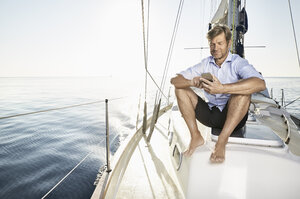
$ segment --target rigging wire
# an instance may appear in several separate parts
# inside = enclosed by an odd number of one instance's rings
[[[1,119],[5,119],[21,116],[30,115],[40,113],[54,111],[59,110],[72,108],[82,106],[94,104],[99,103],[103,103],[106,101],[104,100],[100,100],[92,102],[91,102],[79,104],[72,105],[61,107],[54,108],[42,110],[31,112],[18,114],[7,116],[0,117],[0,121]],[[122,99],[126,97],[122,97],[118,98],[110,99],[110,101],[112,101]]]
[[[149,24],[150,20],[150,0],[148,0],[148,1],[147,5],[148,4],[147,8],[148,6],[147,17],[147,44],[146,42],[147,48],[147,62],[148,64],[149,51],[149,47],[148,49],[149,43],[149,28],[150,24],[149,26],[150,22]]]
[[[167,99],[169,98],[164,94],[162,90],[157,83],[153,77],[147,69],[147,72],[150,77],[160,92],[162,96],[163,96]]]
[[[294,100],[285,105],[284,107],[286,107],[300,99],[300,97],[299,97]]]
[[[183,5],[184,4],[184,0],[181,0],[179,4],[179,5],[176,18],[175,23],[173,30],[171,41],[170,43],[167,57],[164,69],[163,76],[160,88],[161,88],[162,91],[164,88],[165,83],[167,75],[167,74],[169,67],[171,58],[173,51],[175,41],[179,25],[179,23],[181,16]],[[161,98],[161,94],[162,94],[161,92],[158,96],[159,100]]]
[[[145,21],[144,6],[144,2],[145,1],[141,0],[142,12],[142,20],[143,38],[144,56],[144,62],[146,74],[145,75],[145,101],[146,103],[147,87],[147,78],[148,74],[149,76],[156,86],[162,95],[167,99],[167,97],[163,92],[151,74],[148,69],[148,40],[149,36],[147,34],[147,38],[146,40],[145,25]],[[148,20],[147,31],[149,35],[149,19]],[[148,7],[148,16],[149,18],[150,13],[149,11],[150,9]],[[148,0],[148,6],[150,5],[150,0]]]
[[[154,83],[155,85],[158,89],[160,93],[159,92],[158,98],[161,98],[161,96],[164,96],[167,100],[168,98],[164,93],[163,91],[166,79],[166,75],[169,67],[171,57],[173,50],[174,45],[176,36],[177,34],[178,26],[180,19],[181,14],[184,0],[181,0],[179,6],[176,19],[175,24],[173,31],[172,38],[170,44],[167,58],[161,83],[160,87],[151,74],[148,69],[148,51],[149,31],[149,10],[150,0],[148,0],[148,6],[147,33],[147,37],[146,39],[145,22],[144,6],[144,2],[145,1],[141,0],[142,12],[142,16],[143,36],[144,58],[144,62],[146,74],[145,81],[145,101],[146,103],[147,87],[147,78],[148,74],[149,76]]]
[[[89,152],[74,168],[67,174],[55,185],[40,199],[42,199],[46,198],[55,188],[69,176],[82,162],[92,153],[94,152]]]
[[[147,78],[148,74],[149,76],[154,83],[157,88],[158,88],[159,92],[158,98],[161,98],[161,96],[164,96],[167,100],[168,98],[164,93],[163,91],[167,75],[166,75],[168,70],[172,53],[177,33],[179,23],[182,11],[183,4],[184,0],[180,0],[179,7],[177,12],[177,16],[175,21],[175,25],[173,31],[168,53],[163,75],[160,87],[151,74],[148,69],[148,41],[149,37],[148,34],[146,39],[145,22],[144,6],[144,2],[145,1],[141,0],[142,12],[142,19],[143,37],[144,57],[144,62],[146,74],[145,83],[145,101],[146,103],[147,87]],[[149,35],[149,18],[148,20],[147,31]],[[149,11],[150,9],[148,7],[148,19],[149,17]],[[150,1],[148,0],[148,6],[150,5]]]
[[[146,58],[146,63],[148,63],[144,66],[146,66],[145,81],[145,100],[146,102],[147,86],[147,77],[148,79],[147,75],[148,67],[149,49],[148,47],[149,41],[149,26],[150,16],[149,18],[150,14],[150,0],[148,0],[147,5],[148,5],[147,8],[148,8],[147,11],[147,34],[145,35],[146,39],[145,45],[146,47],[146,56],[145,54]],[[144,14],[143,15],[143,24],[144,22]],[[143,25],[143,31],[144,29],[144,23]],[[144,5],[142,5],[143,7],[144,9]],[[142,12],[144,13],[144,11]]]
[[[205,46],[203,47],[189,47],[183,49],[185,50],[199,50],[208,49],[210,48]],[[244,46],[244,48],[266,48],[266,46]]]
[[[147,73],[148,69],[147,68],[148,63],[147,54],[146,40],[145,31],[144,11],[144,2],[145,1],[141,0],[142,12],[142,20],[143,38],[144,56],[145,74],[145,86],[144,103],[144,113],[143,120],[142,131],[145,135],[147,123]]]
[[[146,103],[147,95],[147,73],[148,69],[147,68],[148,64],[147,59],[147,51],[146,40],[145,29],[144,12],[144,2],[145,1],[141,0],[142,12],[142,22],[143,36],[143,40],[144,56],[144,62],[145,72],[146,70],[145,75],[145,94],[144,99],[145,97],[145,101]]]
[[[291,6],[290,0],[288,0],[290,14],[292,25],[294,37],[296,50],[298,62],[299,68],[300,66],[300,61],[298,48],[296,36],[296,32],[295,31],[293,18]]]
[[[199,19],[200,23],[200,35],[199,33],[200,40],[200,44],[203,43],[204,43],[204,41],[202,33],[207,31],[208,30],[204,28],[206,27],[205,24],[205,18],[206,6],[205,2],[207,1],[201,1],[201,4],[203,4],[199,6],[202,6],[202,13],[203,14],[201,14],[200,15],[200,19],[201,17],[201,15],[202,15],[202,20],[201,22],[201,18],[200,21]],[[202,60],[203,56],[203,52],[201,49],[199,56],[200,60]],[[210,15],[212,15],[211,12]],[[213,5],[212,3],[211,5]]]

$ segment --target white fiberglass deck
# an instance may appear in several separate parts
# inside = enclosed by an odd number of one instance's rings
[[[189,158],[182,156],[182,163],[179,170],[174,169],[171,153],[175,144],[179,139],[174,135],[173,142],[170,150],[167,134],[167,114],[160,118],[157,124],[150,144],[146,143],[143,137],[133,154],[117,192],[116,198],[140,198],[144,199],[161,198],[186,198],[190,199],[207,198],[295,198],[300,195],[298,190],[298,186],[300,182],[300,169],[299,158],[295,157],[287,152],[288,148],[281,146],[272,147],[247,144],[228,143],[226,151],[226,161],[222,164],[211,164],[209,160],[210,155],[214,147],[215,142],[209,139],[209,134],[204,146],[198,148],[193,155]],[[181,136],[187,136],[189,141],[188,131],[181,132]],[[184,145],[178,144],[181,153],[184,149]],[[206,132],[209,132],[210,128],[208,128]]]
[[[244,138],[230,138],[226,148],[225,162],[221,164],[212,164],[209,159],[218,137],[211,135],[211,129],[203,126],[198,122],[198,127],[206,141],[204,145],[196,149],[196,150],[190,158],[182,157],[181,167],[177,172],[180,181],[186,198],[192,199],[201,198],[300,198],[299,188],[300,180],[300,161],[299,157],[292,154],[287,145],[284,144],[274,132],[281,125],[283,129],[286,125],[281,116],[276,116],[270,111],[270,116],[260,116],[260,121],[249,121],[246,125],[246,133]],[[179,111],[175,106],[172,113],[174,130],[174,142],[172,146],[177,144],[182,149],[181,152],[187,147],[190,138],[188,129]],[[272,129],[265,125],[265,120],[270,119],[271,115],[273,124]],[[282,133],[286,136],[286,130]],[[293,126],[290,131],[294,131]]]
[[[285,138],[287,134],[286,128],[282,135],[275,135],[274,131],[280,132],[287,126],[277,109],[271,109],[265,104],[256,104],[264,108],[255,111],[258,118],[247,122],[245,138],[230,138],[226,148],[226,157],[223,164],[212,164],[209,159],[218,137],[211,135],[211,128],[206,127],[199,123],[199,129],[205,139],[205,144],[197,149],[191,157],[186,157],[181,154],[188,147],[190,135],[186,125],[178,109],[174,106],[172,112],[172,123],[168,134],[169,113],[165,114],[158,119],[150,144],[146,143],[144,134],[139,131],[133,135],[127,145],[122,145],[117,152],[121,160],[115,163],[111,175],[116,177],[109,181],[109,188],[106,192],[105,198],[136,198],[140,199],[155,198],[186,198],[190,199],[207,198],[300,198],[300,193],[298,188],[300,183],[300,157],[292,154],[288,146],[279,137]],[[291,125],[291,143],[297,143],[297,131]],[[297,146],[292,145],[297,153]],[[96,194],[94,198],[99,198]]]
[[[184,198],[175,174],[172,167],[169,152],[168,136],[167,123],[167,114],[164,114],[159,120],[154,131],[149,145],[145,141],[145,137],[142,138],[139,144],[134,152],[126,170],[118,192],[116,197],[121,199],[128,198],[144,199],[148,198],[165,199]]]

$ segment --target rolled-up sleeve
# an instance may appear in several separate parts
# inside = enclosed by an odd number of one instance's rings
[[[201,63],[200,63],[198,64],[197,64],[185,70],[180,72],[181,73],[177,73],[177,75],[181,75],[185,78],[190,80],[197,76],[200,76],[202,72],[201,71]]]
[[[237,64],[238,68],[238,74],[240,79],[247,79],[252,77],[256,77],[261,79],[264,80],[263,76],[250,64],[249,64],[247,60],[243,60],[241,61],[242,63]]]

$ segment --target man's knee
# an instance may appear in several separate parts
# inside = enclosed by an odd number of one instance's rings
[[[183,95],[184,89],[181,89],[175,88],[175,94],[178,99],[178,95],[179,97],[182,93]]]
[[[233,94],[232,96],[231,94],[230,101],[234,101],[235,103],[250,104],[251,96],[252,95],[245,95]]]
[[[246,113],[248,111],[250,104],[251,99],[251,95],[231,95],[231,97],[228,104],[228,110],[230,110],[234,112],[238,113],[242,115]]]
[[[175,88],[175,94],[177,98],[177,99],[183,97],[189,96],[189,91],[190,93],[189,89],[190,90],[189,88],[179,89],[180,88]]]
[[[177,98],[177,100],[179,100],[180,102],[180,100],[184,101],[188,100],[188,101],[192,102],[193,107],[195,108],[198,102],[198,97],[191,88],[187,88],[181,89],[175,88],[175,94]]]

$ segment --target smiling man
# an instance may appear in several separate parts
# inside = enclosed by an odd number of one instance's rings
[[[171,79],[171,83],[175,86],[175,91],[180,111],[189,129],[191,137],[189,146],[184,153],[187,156],[191,156],[196,148],[204,144],[204,140],[199,131],[197,126],[196,119],[206,126],[222,129],[215,147],[215,149],[210,158],[211,162],[220,163],[225,160],[225,150],[228,139],[232,132],[236,129],[242,128],[246,123],[248,116],[248,110],[250,103],[251,94],[265,89],[265,83],[263,78],[248,61],[235,54],[231,54],[229,51],[231,44],[231,34],[230,30],[227,26],[217,25],[207,33],[211,56],[204,59],[199,63],[181,72],[175,77]],[[204,89],[205,96],[208,102],[196,95],[190,87],[196,87]],[[212,82],[200,76],[206,73],[212,74]]]

